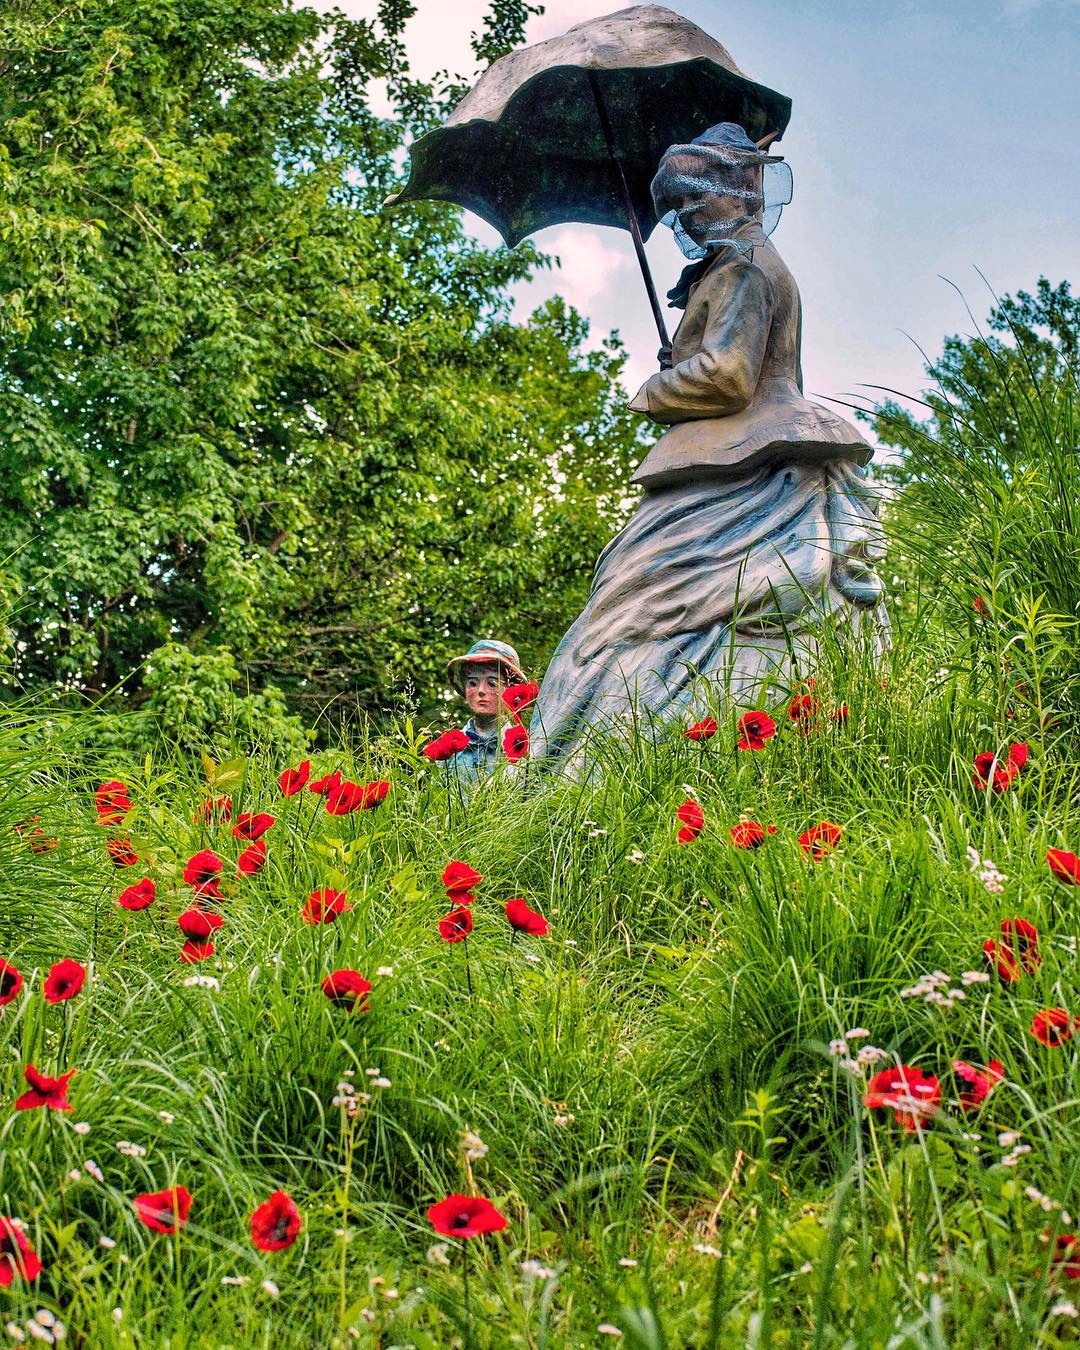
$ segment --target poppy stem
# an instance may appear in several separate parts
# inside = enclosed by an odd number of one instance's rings
[[[468,939],[466,936],[463,940],[465,968],[467,980],[468,993],[471,1001],[473,994],[469,957],[468,950]]]
[[[463,1250],[463,1297],[466,1325],[466,1350],[470,1350],[473,1343],[473,1335],[469,1275],[469,1246],[466,1240]]]

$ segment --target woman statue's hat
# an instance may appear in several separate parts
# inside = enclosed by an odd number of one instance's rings
[[[521,667],[519,658],[515,649],[508,644],[491,639],[481,639],[473,644],[465,654],[452,658],[448,664],[447,673],[450,684],[459,692],[463,692],[465,668],[466,664],[496,664],[506,668],[517,680],[524,681],[526,677]]]

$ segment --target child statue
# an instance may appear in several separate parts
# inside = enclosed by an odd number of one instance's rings
[[[791,194],[790,168],[758,148],[739,125],[721,122],[691,142],[667,148],[651,186],[656,215],[673,228],[681,248],[693,260],[668,298],[685,311],[659,372],[648,379],[628,406],[669,427],[633,475],[645,494],[630,522],[599,556],[587,605],[560,643],[548,668],[530,732],[533,758],[564,759],[589,725],[616,727],[635,715],[652,723],[687,717],[718,697],[730,706],[752,707],[767,686],[786,690],[813,669],[816,633],[824,621],[860,628],[879,649],[888,641],[882,583],[873,569],[881,554],[880,528],[862,468],[873,451],[852,424],[803,398],[800,355],[802,306],[794,279],[768,238]]]

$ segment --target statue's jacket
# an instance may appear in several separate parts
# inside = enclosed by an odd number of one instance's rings
[[[801,364],[801,303],[794,278],[773,246],[766,240],[748,255],[728,247],[703,261],[686,297],[686,310],[672,341],[672,368],[650,376],[628,407],[671,427],[647,454],[632,480],[653,489],[683,480],[747,472],[770,460],[811,463],[838,459],[865,465],[873,451],[855,427],[839,416],[803,398]]]

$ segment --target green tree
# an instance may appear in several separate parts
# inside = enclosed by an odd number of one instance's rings
[[[217,688],[223,673],[308,717],[327,704],[343,715],[387,709],[406,684],[430,708],[447,654],[481,631],[518,639],[527,660],[540,663],[582,602],[594,556],[626,513],[623,491],[637,439],[617,378],[624,356],[616,339],[588,352],[583,320],[557,302],[512,326],[508,288],[547,261],[531,247],[484,249],[463,233],[460,211],[434,203],[383,213],[379,204],[399,181],[403,141],[442,116],[463,85],[448,74],[428,84],[411,79],[401,45],[408,0],[384,0],[377,21],[353,21],[276,0],[79,0],[60,9],[41,0],[13,0],[0,19],[0,518],[10,553],[4,569],[17,598],[9,624],[15,646],[9,688],[62,688],[75,700],[117,691],[118,707],[177,706],[162,678]],[[519,41],[531,4],[497,0],[473,50],[485,62]],[[387,80],[399,116],[374,116],[368,94],[372,80]]]

